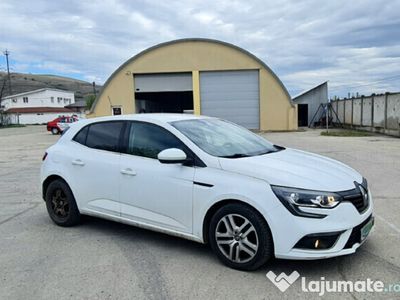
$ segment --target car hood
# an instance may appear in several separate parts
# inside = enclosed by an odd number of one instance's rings
[[[355,188],[354,181],[362,183],[362,176],[352,168],[342,163],[332,159],[315,154],[287,148],[281,151],[258,156],[233,159],[220,158],[220,162],[221,166],[224,170],[258,178],[266,181],[272,185],[286,186],[313,190],[330,191],[334,192],[348,190]]]

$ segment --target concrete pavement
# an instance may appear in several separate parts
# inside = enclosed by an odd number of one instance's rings
[[[327,280],[363,280],[369,278],[389,283],[400,283],[400,259],[399,255],[400,237],[400,139],[382,136],[360,137],[321,137],[318,130],[302,132],[261,134],[276,144],[297,148],[325,155],[348,164],[359,171],[368,179],[374,197],[376,222],[375,228],[368,240],[355,255],[317,261],[301,261],[275,260],[256,272],[241,272],[230,269],[222,265],[207,246],[158,233],[94,218],[88,218],[79,226],[72,228],[57,227],[49,219],[40,193],[39,174],[41,159],[46,148],[59,138],[47,133],[44,126],[30,126],[23,128],[0,129],[0,299],[7,299],[191,299],[235,299],[318,298],[316,293],[302,292],[300,278],[282,294],[265,276],[270,269],[276,273],[297,271],[308,280],[318,280],[323,277]],[[334,293],[326,294],[326,299],[335,299],[339,296],[344,299],[400,298],[400,293]]]

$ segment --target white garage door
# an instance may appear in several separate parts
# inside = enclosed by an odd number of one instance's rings
[[[246,70],[244,71],[227,71],[205,72],[200,72],[200,86],[201,108],[201,114],[226,119],[233,122],[250,129],[259,129],[259,70]]]

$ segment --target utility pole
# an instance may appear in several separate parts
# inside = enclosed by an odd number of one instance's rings
[[[95,81],[92,82],[93,89],[93,93],[96,97],[96,88]]]
[[[8,55],[9,57],[9,52],[7,49],[3,52],[6,57],[7,68],[8,82],[8,90],[10,96],[12,94],[11,87],[11,80],[9,68],[9,62]]]

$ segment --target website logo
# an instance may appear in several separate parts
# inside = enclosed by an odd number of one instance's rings
[[[287,275],[283,272],[281,273],[277,276],[273,271],[269,271],[266,275],[266,276],[281,292],[285,292],[300,276],[300,275],[297,271],[293,271],[289,276]]]

